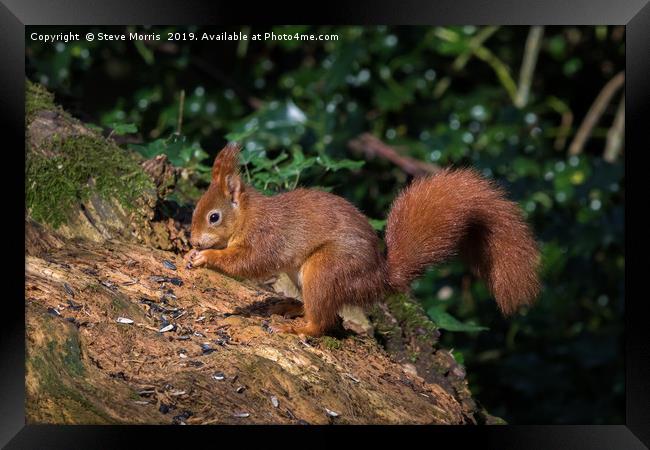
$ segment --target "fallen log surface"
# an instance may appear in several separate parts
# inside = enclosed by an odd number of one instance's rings
[[[269,285],[236,280],[205,269],[186,270],[180,255],[188,249],[188,206],[176,217],[165,216],[159,206],[174,189],[178,172],[163,155],[145,161],[61,110],[44,88],[27,84],[27,212],[25,221],[26,411],[28,423],[73,424],[448,424],[503,423],[475,403],[468,387],[464,368],[438,343],[439,331],[416,301],[406,296],[392,296],[368,311],[344,309],[340,328],[331,336],[304,340],[297,336],[272,333],[269,326],[288,319],[273,314],[278,304],[297,301],[298,292],[284,276]]]
[[[294,301],[249,283],[239,282],[205,269],[186,270],[180,256],[131,243],[74,241],[50,237],[51,248],[36,247],[27,257],[26,278],[27,358],[27,416],[30,423],[288,423],[426,423],[457,424],[471,421],[455,393],[412,374],[390,358],[372,337],[350,333],[340,338],[326,337],[304,341],[297,336],[271,333],[268,326],[285,319],[270,313],[276,303]]]

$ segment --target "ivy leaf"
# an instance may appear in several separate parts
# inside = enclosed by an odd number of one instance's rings
[[[355,161],[347,159],[336,160],[336,161],[331,158],[327,154],[323,154],[317,157],[317,162],[328,170],[336,171],[340,169],[356,170],[362,167],[365,163],[365,161]]]
[[[112,134],[121,136],[122,135],[137,133],[138,129],[136,125],[132,123],[113,123],[111,126],[112,130]]]
[[[383,230],[387,222],[387,220],[383,219],[368,219],[370,224],[374,230],[379,231]]]
[[[470,322],[464,323],[455,318],[438,306],[432,306],[426,311],[430,318],[434,321],[438,328],[456,332],[475,332],[487,330],[490,328],[477,325]]]

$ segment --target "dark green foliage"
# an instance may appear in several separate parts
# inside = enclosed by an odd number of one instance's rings
[[[166,30],[193,33],[226,31],[199,27],[139,29],[162,34],[161,42],[80,42],[50,46],[28,41],[28,75],[32,80],[44,82],[73,114],[87,117],[107,129],[127,132],[132,146],[145,156],[165,153],[186,171],[177,200],[191,203],[208,183],[211,160],[228,138],[244,143],[242,172],[251,183],[268,192],[303,186],[326,188],[353,201],[381,231],[390,203],[409,180],[402,170],[377,157],[362,164],[363,155],[351,153],[346,144],[361,133],[368,131],[408,156],[443,166],[474,166],[503,186],[522,207],[542,246],[544,290],[536,306],[504,320],[484,287],[457,260],[431,270],[414,284],[414,293],[440,328],[442,344],[453,349],[455,358],[466,365],[474,395],[494,414],[512,423],[619,423],[623,421],[624,197],[624,168],[622,157],[610,164],[601,157],[620,95],[615,96],[580,155],[568,156],[567,148],[593,100],[607,81],[624,68],[624,29],[619,27],[546,27],[527,104],[515,107],[521,64],[530,27],[289,27],[231,29],[227,31],[338,34],[338,41],[166,41]],[[106,27],[102,31],[125,32],[124,28]]]

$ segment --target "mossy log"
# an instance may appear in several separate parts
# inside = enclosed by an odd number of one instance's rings
[[[56,107],[43,89],[28,84],[27,134],[26,301],[26,410],[29,423],[261,424],[365,424],[456,424],[499,423],[472,400],[463,369],[448,351],[437,347],[438,330],[414,300],[404,296],[391,297],[370,311],[370,318],[356,309],[343,310],[343,327],[332,336],[303,340],[297,336],[271,333],[269,326],[286,319],[272,314],[276,303],[297,301],[286,297],[296,289],[280,280],[271,287],[244,280],[235,280],[205,269],[186,270],[180,256],[187,242],[185,225],[159,215],[155,207],[173,188],[175,170],[162,158],[144,162]],[[48,200],[46,186],[62,187],[53,204],[38,204]],[[90,168],[82,162],[96,156],[105,162]],[[78,170],[57,179],[58,171]],[[104,151],[121,164],[110,164]],[[119,183],[106,183],[104,177],[111,177]],[[66,204],[65,212],[55,209]]]
[[[102,136],[101,132],[82,123],[54,104],[52,95],[40,86],[27,81],[26,100],[26,207],[30,218],[54,228],[64,237],[77,237],[97,242],[117,238],[127,241],[138,242],[164,249],[187,250],[187,239],[182,228],[173,226],[168,220],[154,220],[157,205],[173,188],[179,173],[163,155],[147,161],[136,154],[121,148],[112,140]]]

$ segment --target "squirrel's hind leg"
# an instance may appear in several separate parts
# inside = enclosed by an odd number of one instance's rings
[[[298,301],[292,299],[292,301],[284,301],[275,304],[270,307],[268,311],[270,315],[275,314],[283,316],[285,318],[291,318],[299,317],[304,315],[304,308],[303,304]]]
[[[296,323],[286,324],[277,327],[280,331],[297,334],[302,334],[317,337],[325,333],[337,323],[338,317],[337,313],[341,305],[343,290],[337,288],[337,279],[341,274],[337,268],[346,263],[335,252],[327,248],[323,248],[311,256],[302,266],[301,273],[302,294],[304,309],[304,321],[307,323],[301,326]]]

